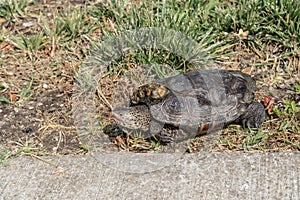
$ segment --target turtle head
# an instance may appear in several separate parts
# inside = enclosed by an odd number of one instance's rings
[[[149,129],[150,122],[151,120],[150,116],[149,109],[146,105],[136,105],[138,106],[131,107],[127,107],[117,108],[113,110],[113,117],[116,122],[120,125],[123,130],[128,132],[135,131],[139,130],[143,132],[147,132]]]
[[[249,75],[241,72],[239,71],[230,71],[232,75],[233,75],[237,78],[231,83],[233,84],[230,84],[231,88],[230,89],[234,92],[232,93],[241,97],[239,98],[241,101],[241,102],[245,103],[249,103],[253,101],[254,97],[254,93],[256,90],[256,83],[254,79]]]

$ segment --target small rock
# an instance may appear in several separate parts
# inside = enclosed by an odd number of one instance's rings
[[[50,113],[55,111],[57,109],[54,107],[50,107],[52,108],[48,109],[49,114]]]
[[[10,71],[6,73],[7,75],[12,76],[14,75],[14,72],[12,71]]]
[[[32,128],[24,128],[23,131],[24,133],[28,133],[32,132]]]
[[[30,27],[35,25],[35,22],[33,21],[28,21],[30,22],[25,22],[21,24],[25,27]]]
[[[44,89],[48,89],[48,86],[45,82],[42,86]]]
[[[28,104],[33,105],[31,104],[35,104],[35,101],[29,101]]]

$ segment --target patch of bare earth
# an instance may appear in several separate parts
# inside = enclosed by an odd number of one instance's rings
[[[7,40],[0,43],[1,50],[0,73],[0,83],[4,86],[0,91],[0,97],[2,101],[0,105],[0,150],[8,150],[16,154],[20,151],[28,151],[43,155],[70,154],[74,154],[81,153],[72,117],[72,105],[71,100],[74,75],[74,71],[79,66],[81,62],[76,54],[81,50],[78,48],[71,53],[67,51],[58,49],[54,43],[45,43],[42,50],[30,52],[29,50],[21,50],[15,47],[12,42]],[[49,1],[46,6],[42,4],[28,6],[25,11],[31,13],[31,17],[25,16],[21,18],[17,18],[14,22],[2,19],[1,24],[1,30],[5,33],[19,37],[23,34],[26,38],[36,34],[42,31],[40,15],[48,16],[47,20],[50,25],[52,24],[53,15],[65,7],[69,6],[69,4],[64,5],[53,1]]]

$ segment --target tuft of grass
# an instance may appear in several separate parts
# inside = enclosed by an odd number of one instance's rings
[[[10,104],[10,100],[4,97],[0,97],[0,102],[4,104]]]
[[[99,26],[104,36],[103,41],[105,37],[114,36],[121,36],[126,30],[136,30],[142,27],[163,27],[167,30],[172,30],[179,33],[179,32],[197,42],[205,54],[200,56],[204,58],[215,60],[221,57],[233,57],[236,51],[241,51],[243,46],[247,46],[255,52],[260,57],[266,56],[264,52],[267,47],[273,42],[279,45],[281,50],[279,58],[283,59],[289,56],[295,56],[299,54],[300,50],[300,37],[298,20],[300,13],[300,2],[293,0],[268,0],[260,1],[256,0],[250,1],[245,0],[239,1],[221,1],[217,0],[209,1],[202,0],[174,1],[169,0],[159,1],[152,1],[130,2],[114,1],[103,4],[92,5],[92,9],[88,10],[88,14],[100,20]],[[117,75],[121,70],[123,74],[128,64],[128,60],[139,65],[168,63],[166,64],[182,71],[190,67],[189,63],[189,59],[182,57],[177,53],[169,49],[148,49],[144,50],[134,51],[126,54],[113,65],[109,67],[109,74],[115,69]],[[183,49],[189,45],[184,45],[180,46],[181,40],[176,38],[176,48]],[[238,46],[241,47],[233,51],[232,46]],[[192,53],[187,50],[185,52]]]
[[[24,100],[31,98],[34,94],[33,90],[35,89],[34,86],[34,74],[32,74],[30,78],[31,79],[26,79],[29,81],[22,90],[20,94],[20,99],[26,99]]]
[[[222,138],[218,141],[220,142],[226,146],[228,146],[226,147],[230,150],[234,150],[232,149],[238,148],[238,144],[237,146],[231,139],[223,138]],[[217,140],[216,143],[218,142]]]
[[[8,166],[9,164],[8,159],[10,156],[10,152],[8,150],[4,149],[5,150],[1,150],[0,153],[0,165]]]
[[[20,36],[15,37],[11,40],[12,44],[18,49],[25,51],[30,58],[32,60],[38,51],[44,50],[45,46],[47,45],[47,41],[45,40],[44,33],[42,32],[39,33],[34,35],[26,36],[22,34],[18,35]]]
[[[52,44],[52,48],[59,48],[63,47],[69,49],[70,49],[74,42],[78,41],[78,39],[85,41],[90,41],[88,35],[97,29],[96,22],[87,16],[86,15],[86,11],[84,10],[74,8],[70,8],[63,11],[57,12],[59,13],[54,13],[54,18],[50,21],[45,17],[41,15],[40,18],[42,23],[42,27],[46,36],[50,38]]]
[[[9,165],[9,159],[15,158],[23,154],[24,153],[30,153],[37,148],[34,148],[32,144],[26,144],[26,146],[24,146],[22,145],[17,148],[16,147],[13,151],[6,149],[0,151],[0,165],[2,164],[6,166]]]
[[[6,85],[1,83],[0,84],[0,90],[4,90],[6,87]]]
[[[283,102],[284,104],[284,108],[278,109],[279,108],[274,108],[274,112],[279,118],[283,119],[280,123],[280,125],[278,129],[278,131],[282,132],[285,131],[292,133],[300,134],[300,129],[299,122],[300,118],[299,113],[299,106],[298,108],[295,102],[295,101],[284,100]]]
[[[15,21],[17,17],[25,15],[24,14],[26,6],[27,8],[28,2],[25,0],[4,0],[4,1],[0,3],[0,18],[4,18],[11,21]]]
[[[131,137],[133,138],[129,139],[129,143],[127,144],[127,148],[132,151],[137,152],[146,152],[144,151],[151,152],[156,152],[161,150],[161,145],[159,141],[146,141],[139,135],[141,134],[137,134],[133,136]]]
[[[249,128],[247,132],[247,136],[244,140],[243,147],[245,151],[249,151],[254,149],[258,149],[259,150],[264,151],[264,148],[262,144],[269,138],[268,134],[263,132],[262,129],[260,129],[256,131],[250,129]]]
[[[285,100],[283,101],[284,107],[283,109],[274,108],[274,112],[277,116],[282,117],[283,117],[287,116],[291,118],[291,117],[295,117],[299,112],[299,108],[297,106],[295,101]]]
[[[296,93],[300,93],[300,84],[298,84],[294,86],[294,87]]]

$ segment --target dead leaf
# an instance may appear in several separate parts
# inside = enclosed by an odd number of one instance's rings
[[[16,100],[17,96],[16,94],[10,94],[10,98],[11,102]]]

